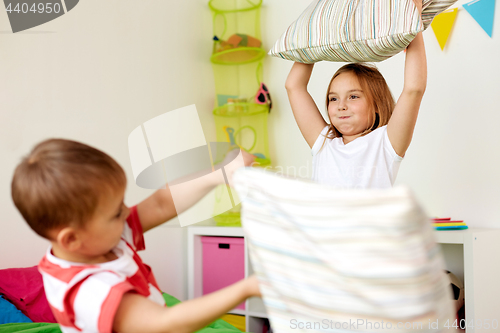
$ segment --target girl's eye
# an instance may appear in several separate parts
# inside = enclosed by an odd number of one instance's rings
[[[336,98],[335,97],[331,97],[330,100],[331,101],[336,101]]]
[[[352,99],[360,98],[358,96],[354,95],[352,95],[351,98]]]

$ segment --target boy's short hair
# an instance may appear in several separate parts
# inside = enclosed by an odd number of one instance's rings
[[[49,139],[38,144],[33,149],[21,162],[15,170],[11,185],[12,197],[16,206],[31,228],[42,237],[49,238],[48,231],[70,225],[80,226],[92,218],[99,203],[101,196],[125,188],[126,184],[126,176],[120,165],[110,156],[99,150],[84,144],[74,141],[62,139]]]

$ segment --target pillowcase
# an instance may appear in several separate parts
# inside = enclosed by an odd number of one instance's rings
[[[340,189],[313,182],[289,178],[264,171],[246,168],[238,170],[233,177],[235,188],[242,201],[241,218],[253,270],[258,278],[263,299],[273,329],[277,332],[289,332],[292,325],[306,327],[308,322],[314,332],[394,332],[398,322],[420,323],[415,331],[427,333],[440,331],[427,323],[453,321],[455,312],[448,278],[444,272],[444,261],[429,220],[409,189],[405,187],[385,189]],[[360,324],[360,320],[369,321],[373,326]],[[320,323],[323,330],[317,329],[316,323]]]
[[[42,277],[38,270],[37,266],[25,268],[13,268],[0,270],[0,293],[18,309],[34,322],[40,322],[57,323],[49,306],[44,290]]]
[[[302,63],[312,63],[320,61],[351,62],[371,62],[384,60],[396,54],[405,49],[418,33],[426,29],[430,24],[435,16],[454,4],[458,0],[423,0],[423,11],[420,17],[413,0],[399,0],[395,1],[381,0],[315,0],[308,7],[278,40],[269,52],[270,55]]]
[[[2,295],[0,295],[0,324],[14,323],[33,322],[27,317],[11,303],[4,299]]]

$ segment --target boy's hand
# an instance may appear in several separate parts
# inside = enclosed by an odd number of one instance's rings
[[[247,166],[251,166],[255,162],[256,156],[251,154],[246,151],[242,149],[233,149],[233,150],[227,153],[222,163],[223,166],[226,166],[234,162],[234,161],[240,153],[241,152],[243,160],[239,160],[239,164],[241,164],[237,167]]]
[[[253,155],[247,152],[242,149],[234,149],[226,154],[226,156],[221,164],[225,171],[229,182],[229,186],[233,187],[232,186],[232,179],[234,172],[238,169],[242,167],[246,167],[251,166],[254,162],[256,157]]]
[[[247,152],[243,150],[242,150],[244,161],[245,166],[253,166],[254,161],[255,163],[256,156]]]
[[[247,278],[248,286],[249,297],[262,297],[262,295],[260,291],[259,284],[258,280],[255,274],[254,274]]]

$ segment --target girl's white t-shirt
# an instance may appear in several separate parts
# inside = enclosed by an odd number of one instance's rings
[[[328,125],[322,131],[312,147],[313,162],[312,163],[313,171],[312,180],[321,183],[343,188],[358,188],[362,189],[371,188],[388,188],[392,187],[396,178],[400,164],[403,159],[395,151],[387,135],[387,126],[380,127],[364,136],[359,137],[347,144],[344,144],[342,136],[325,140],[325,136],[328,130]]]

